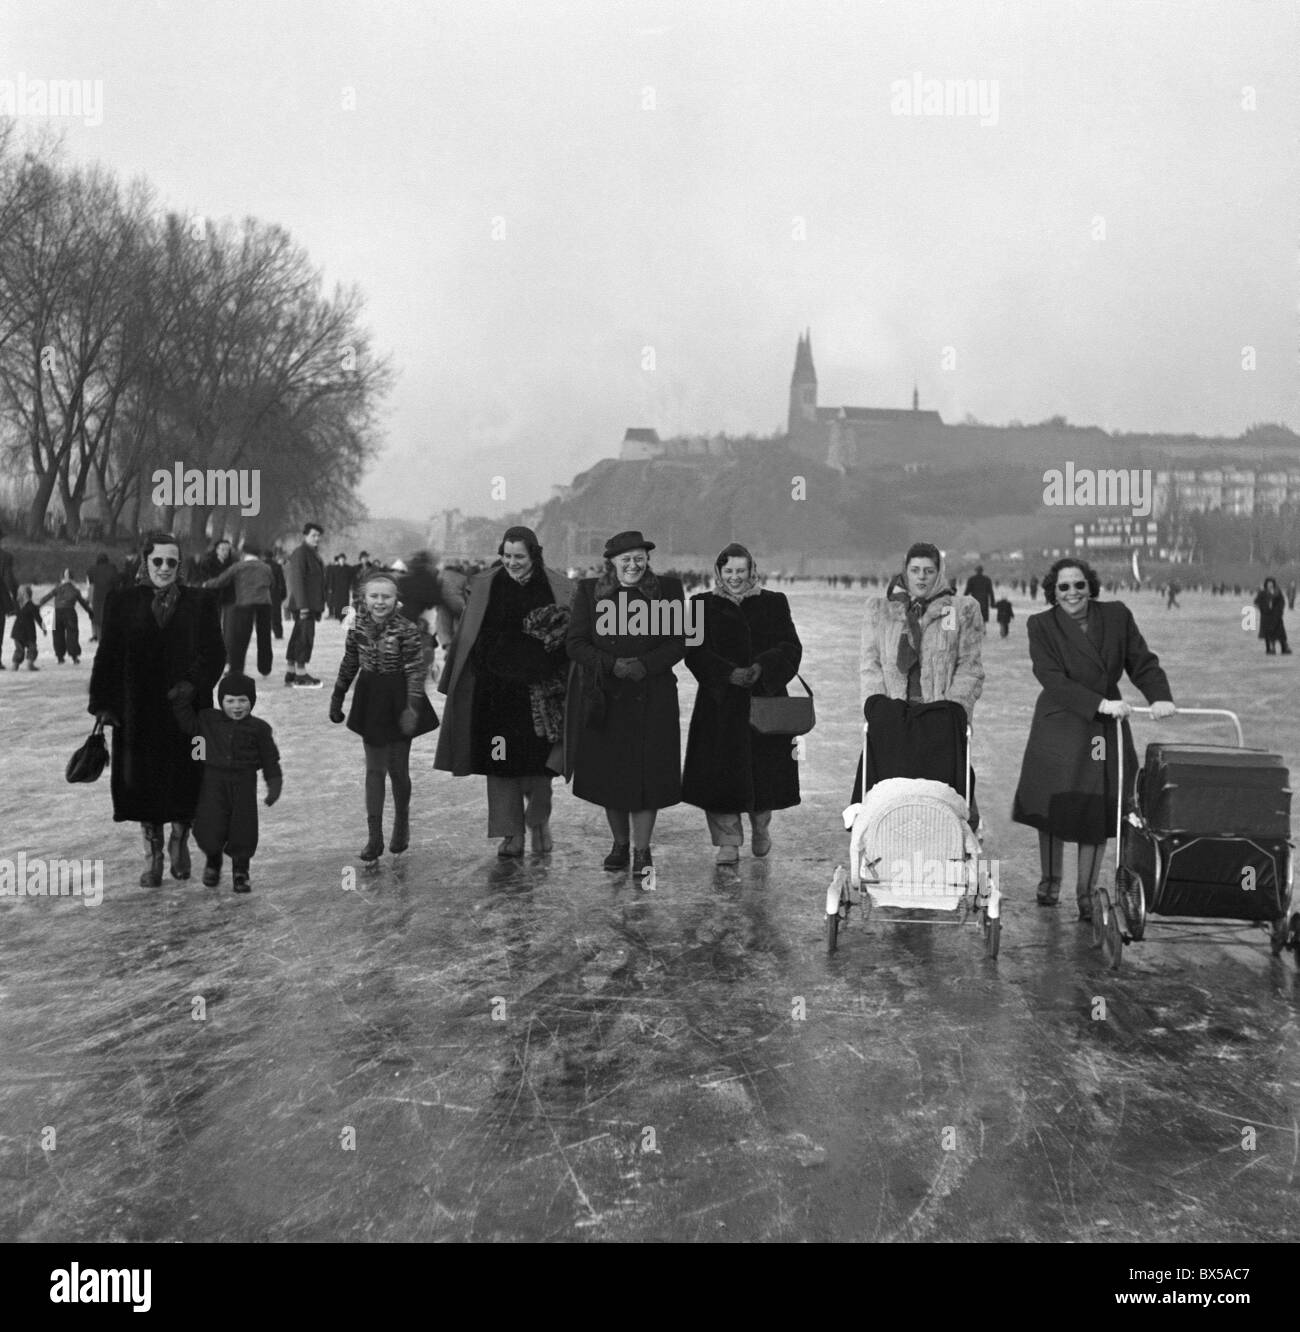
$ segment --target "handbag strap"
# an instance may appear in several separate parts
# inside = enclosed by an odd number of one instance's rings
[[[795,677],[802,684],[810,699],[813,698],[813,692],[804,679],[801,674],[796,673]]]
[[[92,738],[97,735],[102,735],[105,728],[105,724],[102,718],[97,717],[91,733]]]

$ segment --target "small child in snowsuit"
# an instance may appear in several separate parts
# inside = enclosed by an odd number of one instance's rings
[[[61,582],[37,603],[38,608],[53,600],[54,610],[53,647],[59,664],[63,664],[66,656],[70,656],[74,664],[79,664],[81,654],[77,613],[77,605],[81,606],[90,618],[93,630],[94,622],[93,611],[72,579],[70,570],[65,569]]]
[[[195,712],[192,703],[195,688],[186,680],[168,691],[177,723],[185,733],[202,738],[203,775],[193,827],[196,842],[207,858],[202,878],[204,886],[215,887],[220,879],[223,851],[231,856],[233,889],[237,894],[250,892],[249,864],[258,844],[257,773],[261,769],[267,782],[266,806],[273,806],[281,795],[282,779],[278,750],[269,723],[250,715],[256,700],[256,684],[248,675],[230,673],[219,682],[217,692],[219,707]]]
[[[1000,629],[1000,638],[1006,638],[1009,634],[1009,625],[1014,616],[1014,611],[1010,599],[1003,598],[995,603],[996,619]]]
[[[30,585],[23,585],[18,592],[18,607],[10,636],[14,644],[12,664],[16,671],[26,657],[28,671],[40,670],[35,664],[37,655],[37,628],[44,635],[46,631],[38,608],[33,602],[33,593]]]

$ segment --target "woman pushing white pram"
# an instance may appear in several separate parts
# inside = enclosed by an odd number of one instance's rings
[[[930,543],[916,543],[908,550],[902,575],[894,577],[884,595],[869,599],[863,622],[860,670],[864,704],[863,748],[851,802],[843,814],[852,839],[849,869],[838,868],[827,895],[828,941],[832,951],[851,905],[902,906],[944,911],[976,909],[983,913],[991,956],[997,954],[998,888],[978,862],[978,818],[969,750],[970,720],[985,677],[980,657],[984,623],[977,601],[954,592],[943,576],[940,552]]]

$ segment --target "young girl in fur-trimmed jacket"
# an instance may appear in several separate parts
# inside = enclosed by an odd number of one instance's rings
[[[377,568],[366,573],[361,587],[362,605],[346,637],[345,650],[330,703],[329,717],[335,724],[344,722],[343,701],[355,678],[357,684],[346,725],[363,739],[366,768],[365,786],[368,840],[359,858],[367,862],[377,860],[384,850],[382,823],[386,779],[392,785],[395,812],[388,850],[397,855],[409,846],[409,808],[411,793],[409,758],[412,737],[432,731],[440,724],[423,690],[427,672],[420,629],[397,612],[397,585],[395,575]]]

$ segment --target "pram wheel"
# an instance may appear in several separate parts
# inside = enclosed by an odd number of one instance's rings
[[[1280,956],[1292,939],[1297,922],[1300,918],[1294,915],[1289,918],[1285,915],[1271,922],[1270,929],[1270,948],[1273,956]]]
[[[1131,940],[1140,941],[1144,935],[1147,914],[1144,884],[1139,873],[1122,865],[1115,873],[1116,899],[1123,911],[1128,935]]]
[[[1112,903],[1106,889],[1099,889],[1094,893],[1093,912],[1093,925],[1094,935],[1101,948],[1103,959],[1110,970],[1117,971],[1121,965],[1123,945],[1116,906]]]
[[[984,930],[986,950],[986,956],[990,959],[996,960],[999,951],[1001,928],[1001,917],[990,919],[985,911],[984,916]]]

